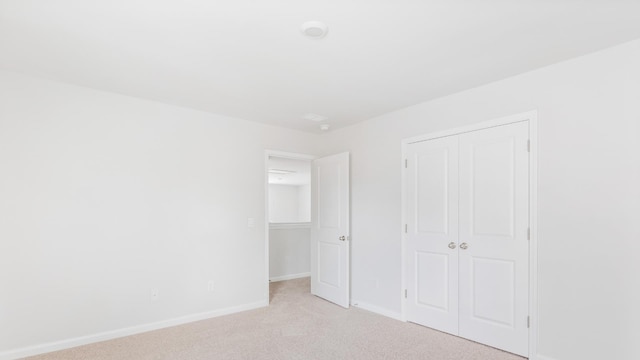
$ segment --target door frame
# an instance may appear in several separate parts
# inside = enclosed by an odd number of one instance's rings
[[[410,144],[494,127],[527,121],[529,129],[529,149],[530,153],[529,162],[529,215],[530,233],[529,256],[529,314],[530,318],[529,337],[529,359],[535,359],[537,354],[538,324],[538,256],[537,252],[538,244],[537,210],[538,170],[538,129],[537,110],[530,111],[463,126],[404,139],[402,141],[401,182],[402,191],[401,208],[402,219],[401,238],[402,287],[401,292],[401,320],[407,322],[407,310],[405,294],[408,285],[406,280],[407,276],[406,269],[407,264],[406,253],[406,239],[405,226],[408,214],[407,207],[408,202],[407,195],[407,179],[405,163],[407,156],[407,149]]]
[[[305,160],[310,162],[318,158],[317,156],[313,155],[266,149],[264,152],[264,174],[265,208],[264,226],[265,236],[265,283],[264,281],[265,287],[263,291],[267,306],[269,305],[270,301],[269,293],[270,273],[270,245],[269,232],[270,228],[269,217],[269,161],[270,157],[274,157],[298,160]]]

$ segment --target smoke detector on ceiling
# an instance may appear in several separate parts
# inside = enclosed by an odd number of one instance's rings
[[[318,21],[309,21],[302,24],[301,30],[303,34],[310,38],[318,39],[322,38],[326,35],[328,30],[327,25],[322,22]]]
[[[322,124],[321,123],[320,128],[322,131],[326,131],[329,130],[330,126],[329,124]]]

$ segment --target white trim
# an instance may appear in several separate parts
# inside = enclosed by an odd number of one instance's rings
[[[407,145],[413,143],[435,139],[449,136],[456,135],[489,128],[513,123],[526,121],[537,118],[537,111],[530,111],[526,112],[494,119],[473,124],[454,128],[432,133],[417,136],[409,138],[403,139],[402,143]]]
[[[317,159],[317,156],[305,154],[294,153],[275,150],[266,150],[268,156],[272,156],[274,157],[291,159],[300,160],[309,160],[309,161]]]
[[[380,307],[366,303],[354,300],[351,305],[355,307],[381,315],[387,317],[400,321],[404,321],[401,313],[396,312]]]
[[[263,293],[264,298],[269,302],[270,296],[269,280],[270,278],[270,244],[269,231],[270,229],[269,218],[269,160],[271,155],[276,152],[265,150],[264,159],[264,189],[265,209],[264,213],[265,215],[264,219],[265,237],[264,253],[265,265],[264,275],[266,279],[265,286]]]
[[[265,242],[264,254],[265,262],[265,268],[264,272],[265,276],[265,283],[263,293],[264,298],[268,306],[269,300],[269,282],[271,281],[269,273],[270,271],[270,256],[269,252],[270,248],[269,232],[270,228],[269,217],[269,176],[268,172],[269,161],[270,157],[277,157],[290,159],[307,160],[311,161],[317,158],[317,156],[306,154],[295,153],[265,149],[264,156],[264,180],[265,188],[265,216],[264,220]]]
[[[255,309],[268,306],[268,301],[259,301],[256,302],[212,311],[184,316],[152,323],[140,325],[69,339],[32,346],[4,352],[0,353],[0,360],[11,360],[70,348],[123,337],[184,324]]]
[[[537,110],[527,112],[499,118],[474,124],[408,138],[402,140],[401,177],[402,196],[401,201],[401,212],[402,216],[401,233],[402,288],[401,293],[401,319],[407,322],[406,301],[404,297],[404,290],[406,286],[406,237],[404,231],[404,225],[407,221],[406,175],[405,160],[407,156],[407,148],[409,144],[490,128],[519,122],[528,121],[529,129],[530,148],[529,179],[530,184],[529,205],[530,209],[529,220],[531,235],[530,239],[529,274],[529,315],[531,320],[529,332],[529,358],[533,360],[554,360],[537,354],[538,328],[538,263],[537,250],[538,246],[537,229],[537,219],[538,205],[537,201],[538,173],[538,127]]]
[[[406,267],[407,260],[406,257],[406,238],[405,225],[407,221],[408,214],[407,209],[407,191],[406,187],[407,181],[406,169],[407,159],[407,148],[409,143],[407,139],[403,139],[401,146],[401,163],[400,167],[401,171],[401,207],[400,211],[401,215],[400,233],[401,245],[401,287],[400,291],[401,305],[401,320],[407,322],[405,290],[407,287],[406,276],[407,278]]]
[[[276,282],[289,280],[301,278],[310,277],[310,272],[306,272],[304,273],[294,274],[279,276],[270,278],[271,283],[272,282]]]
[[[538,354],[534,356],[532,356],[528,359],[530,360],[555,360],[555,359],[550,357]]]
[[[534,360],[536,359],[540,360],[544,358],[538,355],[538,333],[539,329],[538,325],[539,321],[538,310],[538,150],[538,123],[537,112],[533,112],[529,114],[530,167],[530,192],[529,196],[530,208],[529,218],[530,232],[530,236],[529,269],[530,273],[529,294],[529,314],[530,318],[529,341],[529,358]]]
[[[302,222],[298,223],[269,223],[269,227],[271,230],[292,229],[310,229],[311,227],[311,222]]]

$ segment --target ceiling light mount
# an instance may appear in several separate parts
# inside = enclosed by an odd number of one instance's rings
[[[270,168],[268,171],[268,173],[273,174],[284,175],[293,174],[297,172],[293,170],[279,169],[274,169]]]
[[[322,22],[318,21],[309,21],[302,24],[301,30],[304,35],[310,38],[317,39],[323,38],[327,33],[328,29],[327,25]]]
[[[324,116],[312,113],[308,113],[304,115],[303,116],[304,119],[316,122],[320,122],[329,119],[325,116]]]

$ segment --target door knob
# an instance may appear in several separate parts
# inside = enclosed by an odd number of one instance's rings
[[[460,248],[464,250],[466,250],[468,248],[468,244],[466,243],[462,243],[461,245],[460,243]]]
[[[345,241],[346,239],[346,237],[344,236],[340,236],[339,239],[341,241]]]
[[[454,242],[450,242],[448,245],[448,246],[450,249],[454,249],[456,248],[456,244]]]

